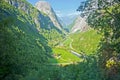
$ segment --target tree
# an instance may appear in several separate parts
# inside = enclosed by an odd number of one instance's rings
[[[80,6],[77,10],[82,12],[82,16],[87,17],[87,21],[90,26],[95,29],[100,33],[104,36],[103,37],[102,41],[100,45],[100,48],[98,52],[99,58],[99,64],[101,67],[102,68],[106,70],[109,80],[114,80],[115,78],[114,77],[120,73],[118,72],[120,71],[118,66],[120,66],[118,61],[119,61],[120,50],[119,46],[120,48],[120,33],[119,35],[120,31],[120,0],[86,0],[84,3],[83,1],[84,5]],[[111,65],[111,67],[109,69],[105,66],[108,64],[109,60],[113,61],[117,64]],[[113,75],[111,79],[111,76],[108,74],[114,71],[113,70],[112,68],[113,68],[117,71],[115,75],[114,76],[113,78]]]

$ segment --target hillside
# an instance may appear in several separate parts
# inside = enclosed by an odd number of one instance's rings
[[[0,12],[1,10],[0,17],[0,27],[1,25],[0,32],[1,36],[0,41],[0,54],[0,79],[3,80],[8,80],[12,79],[13,80],[20,79],[20,77],[16,77],[19,76],[21,76],[21,78],[29,72],[35,69],[38,69],[38,64],[39,66],[41,65],[47,62],[48,62],[48,58],[52,52],[51,48],[48,46],[48,42],[47,41],[43,36],[44,35],[39,34],[39,33],[36,27],[34,22],[32,21],[31,20],[31,16],[30,16],[26,13],[19,9],[17,9],[13,6],[7,3],[3,0],[1,1],[0,2]],[[38,13],[36,9],[33,8],[34,12],[35,10],[37,14]],[[21,2],[25,4],[27,4],[23,2],[23,1]],[[15,77],[12,77],[13,76]]]
[[[99,44],[102,38],[102,35],[98,34],[97,31],[96,31],[92,29],[89,30],[84,32],[80,32],[72,34],[71,34],[61,43],[63,47],[65,47],[67,49],[71,49],[79,53],[83,53],[88,55],[96,53],[94,52],[97,51]]]
[[[71,35],[71,39],[73,39],[73,42],[71,44],[73,48],[74,49],[78,51],[79,52],[84,52],[86,54],[92,54],[96,52],[94,51],[97,51],[99,44],[102,38],[103,37],[94,30],[87,30],[89,31],[78,33],[76,33]]]
[[[41,34],[48,40],[49,40],[48,44],[51,46],[52,46],[56,45],[59,41],[55,38],[54,39],[55,36],[59,38],[58,39],[62,40],[60,39],[62,39],[64,34],[61,27],[61,29],[60,29],[56,26],[58,25],[54,25],[54,20],[53,22],[50,17],[49,16],[49,15],[44,14],[46,13],[41,12],[35,8],[30,4],[24,0],[21,1],[17,0],[7,0],[5,1],[12,5],[16,8],[18,8],[22,12],[27,15],[29,16],[29,20],[27,21],[31,21],[33,26],[37,29],[37,31]],[[53,35],[52,37],[53,33],[55,33],[54,37]],[[50,42],[54,41],[54,43],[52,43]],[[58,23],[56,20],[55,22]]]
[[[29,80],[28,78],[31,73],[32,75],[35,70],[37,72],[34,74],[40,73],[41,75],[45,75],[44,70],[46,70],[48,66],[45,65],[51,63],[51,60],[49,59],[54,59],[54,62],[67,62],[72,61],[70,62],[79,61],[79,58],[73,55],[69,52],[63,49],[61,49],[53,48],[50,46],[53,46],[62,40],[64,35],[61,30],[60,30],[56,27],[55,27],[53,23],[49,17],[43,13],[42,13],[36,9],[30,4],[24,0],[21,1],[17,0],[5,0],[7,1],[1,0],[0,3],[0,12],[1,10],[0,19],[0,27],[1,25],[0,32],[1,36],[0,41],[0,54],[1,52],[0,59],[0,79],[3,80],[7,80],[11,79],[15,80],[18,79],[22,79]],[[53,57],[54,53],[58,54],[59,51],[62,55],[66,55],[66,57],[64,56],[59,60]],[[68,53],[69,55],[70,53],[71,57],[67,58]],[[67,61],[63,61],[61,60],[62,58],[66,60]],[[42,67],[43,69],[41,70],[40,68]],[[74,58],[75,59],[70,59],[70,58]],[[52,71],[49,72],[53,72],[53,69]],[[52,67],[53,66],[49,67],[52,68]],[[67,54],[62,54],[65,53]]]
[[[89,30],[89,28],[90,28],[85,20],[85,18],[83,18],[80,16],[79,16],[73,21],[74,22],[69,25],[70,27],[70,32],[72,33],[79,32],[83,32]]]

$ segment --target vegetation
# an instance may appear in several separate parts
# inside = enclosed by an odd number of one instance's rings
[[[70,33],[72,28],[75,24],[76,18],[73,22],[74,23],[72,23],[67,26],[68,28],[68,30]]]
[[[54,58],[52,59],[56,59],[58,63],[71,63],[71,64],[76,62],[80,62],[82,60],[80,58],[74,55],[69,51],[67,49],[59,48],[53,48],[53,56]],[[69,58],[68,56],[69,54]]]
[[[120,1],[118,0],[97,0],[99,1],[92,0],[88,0],[82,3],[86,4],[84,5],[86,6],[82,5],[81,5],[78,10],[83,12],[83,15],[81,16],[88,15],[88,17],[87,21],[90,26],[97,30],[98,30],[99,33],[103,34],[104,38],[103,37],[102,41],[100,45],[100,48],[97,53],[98,55],[99,60],[98,63],[100,67],[104,71],[106,75],[105,80],[119,80],[120,78],[120,72],[119,57],[120,53],[119,55],[120,48],[118,47],[120,47],[119,42],[120,44],[119,36],[120,38],[119,32],[120,34],[120,21],[119,23],[120,19]]]
[[[39,70],[39,66],[40,66],[48,61],[49,53],[52,53],[52,51],[50,47],[49,47],[45,38],[37,32],[36,28],[28,21],[27,21],[29,17],[28,16],[24,16],[24,14],[20,13],[22,12],[16,9],[12,6],[3,1],[2,0],[2,4],[0,1],[0,12],[1,10],[0,17],[1,15],[0,20],[0,56],[0,79],[3,80],[19,80],[25,76],[30,72],[34,70],[37,71],[38,68]]]
[[[40,32],[48,41],[48,44],[53,47],[57,45],[63,40],[64,36],[64,34],[60,33],[55,29],[45,30],[47,29],[41,29]]]
[[[101,35],[97,34],[98,33],[94,30],[89,30],[89,31],[77,33],[71,35],[71,39],[73,39],[73,41],[71,45],[72,45],[73,49],[77,50],[79,52],[83,52],[87,54],[92,54],[96,52],[94,51],[97,51],[99,43],[100,43],[100,39],[102,38]]]
[[[76,33],[77,34],[72,34],[66,38],[63,37],[65,36],[62,32],[55,28],[55,27],[48,16],[42,14],[25,0],[22,0],[22,4],[23,3],[27,6],[26,10],[16,8],[16,7],[9,4],[3,0],[1,0],[0,3],[0,80],[120,80],[120,58],[119,60],[120,54],[120,34],[119,36],[120,30],[120,1],[118,0],[87,0],[81,3],[85,5],[79,5],[81,6],[77,9],[82,12],[82,16],[88,16],[87,20],[88,24],[95,30],[90,30],[86,32]],[[84,52],[88,54],[89,55],[81,54],[84,57],[79,58],[71,53],[70,51],[74,51],[74,50],[78,52]],[[68,65],[54,65],[51,63],[71,63]],[[19,1],[20,3],[20,0],[13,0],[15,1]],[[98,5],[95,6],[96,2]],[[42,18],[42,20],[39,19]],[[101,34],[96,34],[99,33]],[[101,38],[101,43],[100,41]]]
[[[71,49],[79,53],[84,52],[84,53],[89,55],[90,54],[94,54],[96,50],[97,52],[98,48],[100,42],[102,38],[102,34],[98,34],[96,30],[91,29],[85,32],[79,32],[72,34],[71,34],[61,43],[63,47],[69,50]]]

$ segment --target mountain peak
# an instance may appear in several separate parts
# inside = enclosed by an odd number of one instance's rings
[[[58,19],[55,13],[50,4],[46,1],[38,1],[35,5],[35,6],[39,11],[44,13],[47,14],[55,26],[60,30],[62,30],[62,27],[58,20]]]
[[[51,10],[51,5],[46,1],[38,1],[35,5],[36,8],[41,11],[47,13],[44,11],[48,10]]]

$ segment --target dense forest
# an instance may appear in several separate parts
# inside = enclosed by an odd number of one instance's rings
[[[103,37],[100,44],[99,45],[100,49],[98,50],[96,54],[97,54],[98,58],[98,62],[97,62],[99,67],[103,70],[105,78],[104,76],[104,79],[107,80],[119,80],[120,78],[119,73],[120,75],[120,62],[119,64],[120,58],[120,47],[119,49],[120,45],[120,34],[119,36],[120,30],[120,1],[118,0],[86,0],[88,1],[84,2],[83,1],[84,5],[80,5],[78,9],[78,11],[82,11],[82,16],[88,16],[87,19],[88,24],[93,28],[98,31],[98,33],[102,34],[103,36]],[[101,80],[103,80],[102,78]]]
[[[120,0],[88,0],[81,2],[81,3],[77,10],[81,12],[80,16],[85,17],[88,24],[91,28],[85,32],[69,33],[64,31],[57,28],[46,14],[38,10],[25,0],[0,0],[0,80],[120,80],[120,24]],[[76,54],[77,56],[73,55]]]

